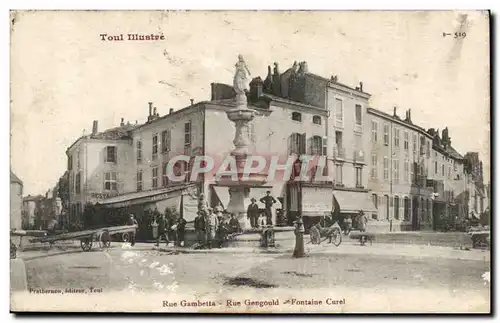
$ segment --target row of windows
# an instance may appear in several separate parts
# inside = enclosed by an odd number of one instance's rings
[[[288,155],[294,154],[299,155],[306,154],[306,149],[307,141],[306,134],[293,133],[289,136],[288,143]],[[308,146],[309,144],[309,151],[311,155],[326,155],[326,152],[324,148],[325,144],[321,136],[313,136],[309,138]]]
[[[299,112],[292,112],[292,117],[291,117],[293,121],[303,122],[302,121],[302,114]],[[313,125],[314,124],[321,125],[322,123],[322,117],[317,115],[314,115],[312,118]]]
[[[343,179],[343,165],[341,164],[336,164],[335,167],[335,175],[334,182],[335,186],[339,186],[343,187],[344,186]],[[364,188],[363,183],[363,171],[362,167],[355,167],[354,171],[355,173],[355,187],[358,188]]]
[[[422,155],[425,153],[430,158],[430,150],[431,152],[430,142],[426,140],[425,136],[420,136],[420,154]],[[393,146],[396,148],[400,148],[401,144],[400,129],[397,127],[392,127],[393,137]],[[377,143],[379,139],[379,131],[378,127],[379,123],[376,121],[372,121],[371,140],[373,143]],[[389,135],[390,131],[390,126],[388,123],[384,123],[383,128],[383,142],[385,146],[388,146],[390,141]],[[408,152],[410,148],[410,136],[408,131],[403,131],[403,149]],[[413,134],[412,147],[412,152],[417,152],[417,147],[418,141],[417,134]]]
[[[338,122],[343,122],[344,116],[343,101],[337,97],[335,100],[335,117]],[[355,125],[362,125],[362,106],[359,104],[355,104]],[[292,120],[300,122],[302,121],[302,114],[299,112],[292,112]],[[313,124],[321,125],[322,121],[321,116],[316,115],[312,117]]]
[[[186,174],[185,181],[189,181],[191,180],[190,176],[192,164],[185,161],[178,161],[173,167],[173,174],[176,176],[181,176],[182,174]],[[152,188],[158,188],[160,184],[159,182],[160,178],[159,168],[160,167],[156,166],[151,169]],[[161,171],[161,186],[166,187],[169,183],[168,173],[167,162],[162,164]],[[140,191],[144,189],[143,184],[143,171],[139,170],[137,173],[137,191]]]
[[[161,142],[159,142],[160,138],[158,133],[153,134],[152,141],[152,160],[157,160],[159,150],[161,146],[161,152],[164,153],[171,151],[171,130],[166,130],[161,132]],[[184,146],[188,146],[191,145],[192,131],[191,124],[190,120],[184,124]],[[142,141],[138,140],[136,143],[136,152],[137,162],[140,164],[143,160],[143,146]]]
[[[403,165],[404,173],[402,179],[404,181],[413,182],[417,182],[425,176],[425,170],[423,166],[417,163],[413,162],[413,163],[408,160],[404,160]],[[391,180],[397,183],[400,179],[400,163],[399,159],[392,158],[392,176]],[[373,153],[371,162],[370,179],[378,179],[378,175],[379,170],[378,165],[378,155]],[[390,173],[389,172],[389,168],[390,164],[389,157],[385,156],[383,158],[383,180],[389,180]]]
[[[428,221],[431,217],[432,209],[432,203],[430,199],[426,200],[422,198],[414,200],[417,205],[412,205],[411,199],[408,197],[400,197],[396,195],[390,198],[388,195],[379,196],[376,194],[372,194],[372,201],[376,209],[381,211],[386,220],[390,220],[390,210],[393,209],[393,216],[395,220],[400,220],[402,215],[404,221],[409,221],[411,218],[412,210],[413,206],[417,213],[419,209],[422,212],[424,221]]]

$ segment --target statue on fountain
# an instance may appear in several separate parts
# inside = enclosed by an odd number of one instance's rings
[[[249,91],[249,78],[251,74],[242,55],[238,55],[238,61],[235,65],[236,69],[233,81],[234,90],[235,90],[237,94],[245,94],[245,92]]]

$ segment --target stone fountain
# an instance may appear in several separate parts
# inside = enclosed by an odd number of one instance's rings
[[[243,172],[247,158],[250,152],[249,126],[256,116],[256,111],[252,109],[248,108],[246,92],[249,92],[249,80],[250,72],[242,56],[239,55],[233,82],[234,89],[236,93],[235,101],[236,105],[226,112],[228,119],[234,123],[235,127],[235,136],[233,142],[235,147],[229,154],[234,157],[236,162],[238,181],[223,176],[217,183],[223,186],[227,186],[229,190],[230,200],[227,209],[227,211],[235,214],[242,228],[247,230],[248,226],[246,219],[245,199],[249,197],[251,187],[258,187],[265,183],[268,175],[264,173],[260,173],[248,174],[245,178]]]

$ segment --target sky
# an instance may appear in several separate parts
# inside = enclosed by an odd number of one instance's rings
[[[99,120],[99,130],[118,126],[121,118],[131,122],[145,122],[148,112],[148,102],[153,102],[160,115],[188,106],[191,98],[196,101],[210,100],[210,82],[231,83],[238,54],[243,55],[253,76],[267,77],[267,66],[278,61],[281,73],[291,67],[294,61],[307,61],[310,72],[326,77],[336,74],[341,82],[355,87],[362,80],[364,91],[371,93],[370,106],[389,113],[397,106],[399,116],[404,116],[405,110],[411,109],[413,122],[425,128],[449,129],[453,145],[459,152],[478,151],[484,164],[485,182],[489,179],[490,139],[490,79],[488,14],[480,12],[399,12],[395,11],[305,12],[249,12],[137,11],[81,12],[75,11],[41,12],[17,12],[11,32],[11,169],[24,181],[24,195],[44,193],[56,184],[66,167],[66,149],[83,134],[91,132],[93,120]],[[116,35],[129,33],[164,34],[165,40],[142,42],[110,42],[101,40],[100,34]],[[455,31],[466,36],[454,38]]]

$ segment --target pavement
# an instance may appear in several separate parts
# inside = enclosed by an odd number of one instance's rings
[[[10,288],[11,292],[20,291],[25,291],[28,287],[26,270],[25,263],[23,259],[10,259]]]
[[[489,307],[489,286],[482,275],[490,271],[489,252],[473,252],[425,246],[402,246],[376,245],[363,247],[355,245],[343,244],[338,247],[330,245],[308,246],[306,258],[293,258],[291,253],[235,253],[230,248],[190,254],[163,252],[146,243],[139,243],[132,247],[128,244],[115,244],[109,249],[86,252],[73,248],[23,252],[13,263],[26,262],[27,288],[38,289],[84,289],[88,292],[95,287],[102,293],[91,298],[79,297],[77,301],[68,301],[72,295],[66,294],[59,298],[29,294],[22,296],[15,296],[11,306],[15,309],[43,310],[49,308],[60,309],[64,301],[64,310],[110,310],[139,308],[154,311],[169,311],[161,305],[162,300],[199,299],[217,299],[220,306],[231,298],[236,300],[278,298],[283,302],[288,298],[301,298],[335,297],[347,299],[347,307],[317,307],[318,311],[328,312],[359,311],[389,312],[402,310],[413,311],[486,311]],[[271,311],[307,312],[312,309],[282,304],[281,308],[238,308],[246,312]],[[196,308],[176,309],[184,311],[200,311]],[[453,253],[476,256],[457,257]],[[233,310],[226,307],[218,307],[224,311]],[[38,297],[44,297],[43,302]]]

